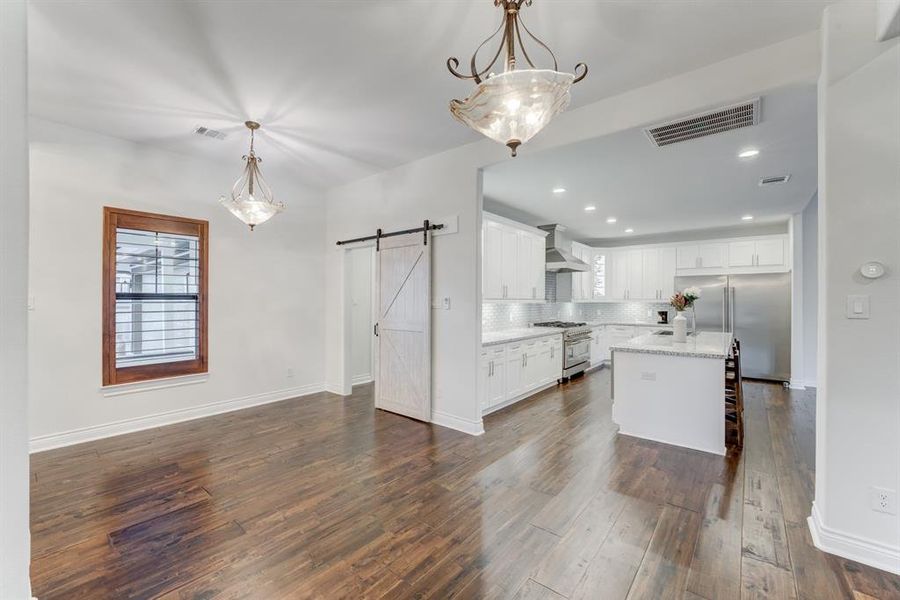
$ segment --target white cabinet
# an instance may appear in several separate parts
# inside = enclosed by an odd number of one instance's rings
[[[627,250],[626,257],[627,270],[626,291],[626,298],[630,300],[635,299],[640,299],[644,297],[643,286],[643,250]]]
[[[659,248],[659,259],[658,284],[660,292],[659,300],[667,300],[675,293],[676,261],[676,249],[672,247]]]
[[[506,345],[506,354],[505,358],[506,370],[506,384],[504,396],[504,400],[509,400],[522,394],[525,389],[524,358],[524,348],[521,342]]]
[[[756,244],[756,267],[786,266],[786,255],[785,248],[786,240],[782,238],[774,239],[758,240]]]
[[[682,270],[699,269],[721,268],[725,266],[725,258],[727,250],[727,244],[722,242],[706,243],[692,244],[678,247],[677,252],[677,268]]]
[[[572,300],[576,302],[589,302],[593,301],[594,275],[593,268],[594,252],[592,248],[583,244],[572,242],[572,254],[576,257],[592,267],[590,271],[572,273]]]
[[[523,354],[522,373],[523,387],[525,391],[535,388],[540,384],[542,378],[540,353],[541,345],[541,340],[530,340],[523,343]]]
[[[502,403],[506,398],[506,380],[505,376],[506,366],[506,347],[501,345],[488,347],[482,353],[481,373],[482,377],[482,387],[481,391],[482,399],[481,405],[483,410]]]
[[[517,284],[519,239],[518,233],[515,229],[501,228],[501,263],[500,272],[502,291],[501,298],[508,299],[516,298],[518,288]]]
[[[484,347],[481,354],[480,383],[480,404],[482,412],[489,412],[499,406],[512,403],[528,396],[532,391],[553,383],[560,379],[562,371],[562,339],[559,334],[545,337]]]
[[[667,300],[674,292],[674,282],[676,267],[676,252],[674,247],[661,247],[642,250],[642,275],[641,298],[647,300]]]
[[[608,258],[609,260],[608,271],[610,275],[608,299],[612,300],[623,300],[627,299],[628,270],[628,253],[624,250],[615,250],[610,252]]]
[[[786,238],[782,236],[748,240],[739,240],[730,242],[728,246],[728,266],[734,268],[749,268],[764,267],[768,270],[774,267],[786,268],[786,254],[785,250]]]
[[[488,409],[490,405],[488,401],[488,389],[490,373],[490,363],[487,357],[487,352],[483,350],[480,357],[479,372],[479,404],[482,411]]]
[[[609,339],[606,326],[599,326],[592,329],[590,357],[590,362],[592,367],[597,366],[604,362],[609,360]]]
[[[524,232],[518,232],[518,289],[517,298],[522,299],[541,300],[545,299],[545,241],[543,237]]]
[[[609,271],[610,275],[607,283],[609,291],[608,298],[612,300],[664,300],[670,296],[674,287],[676,260],[675,247],[656,247],[644,249],[626,249],[611,251],[608,255]]]
[[[608,295],[610,300],[619,300],[640,299],[642,295],[643,279],[643,267],[642,250],[615,250],[610,252],[608,257],[610,277],[609,286],[610,291]]]
[[[485,222],[483,228],[483,242],[482,246],[483,258],[483,284],[482,291],[484,298],[503,298],[502,265],[502,236],[503,230],[499,224],[489,222]]]
[[[756,241],[735,241],[728,244],[729,267],[740,267],[753,266],[755,262],[756,245]]]
[[[483,225],[482,291],[484,300],[514,300],[543,302],[545,296],[545,243],[544,234],[524,227],[516,227],[508,223],[485,218]]]

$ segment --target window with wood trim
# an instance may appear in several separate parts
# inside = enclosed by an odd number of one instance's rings
[[[207,291],[208,277],[207,246],[208,222],[204,221],[105,207],[104,212],[103,266],[103,386],[207,372]]]

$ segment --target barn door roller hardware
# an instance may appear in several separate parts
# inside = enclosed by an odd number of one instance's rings
[[[385,233],[382,229],[378,228],[375,235],[374,235],[339,241],[336,242],[337,246],[373,240],[376,240],[376,249],[380,250],[380,239],[390,237],[415,233],[422,232],[424,245],[427,245],[428,239],[428,231],[440,230],[444,228],[444,224],[432,224],[427,218],[423,223],[422,227],[408,229]]]

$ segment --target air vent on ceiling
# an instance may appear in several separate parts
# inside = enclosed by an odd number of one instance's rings
[[[227,134],[223,132],[205,127],[199,126],[194,129],[194,133],[203,136],[221,140],[225,139]]]
[[[659,147],[719,133],[730,130],[759,124],[760,99],[758,97],[744,102],[720,108],[674,121],[661,124],[644,130],[650,141]]]
[[[785,183],[790,180],[791,176],[790,173],[786,175],[774,176],[760,178],[759,182],[759,186],[776,185]]]

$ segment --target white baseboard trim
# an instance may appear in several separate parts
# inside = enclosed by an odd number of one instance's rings
[[[536,394],[547,389],[558,386],[558,382],[554,380],[539,387],[531,390],[518,396],[493,406],[483,411],[482,415],[485,416],[519,402]]]
[[[821,516],[814,501],[811,515],[807,520],[808,525],[813,542],[816,547],[824,552],[852,560],[881,570],[900,575],[900,547],[892,546],[829,528],[822,521]]]
[[[724,445],[720,448],[716,447],[712,448],[705,448],[698,446],[672,442],[660,438],[652,437],[640,434],[631,433],[623,430],[619,426],[618,434],[639,439],[647,440],[671,446],[679,447],[706,453],[724,456],[727,454],[727,450]]]
[[[433,410],[431,421],[434,424],[459,431],[476,436],[484,434],[483,422],[479,419],[478,421],[473,421],[438,411]]]
[[[296,397],[325,391],[325,384],[317,383],[211,403],[203,405],[180,409],[57,433],[33,437],[30,441],[30,452],[34,453],[153,428],[206,417],[260,405],[291,399]]]
[[[351,385],[356,386],[354,385],[359,385],[363,384],[370,383],[374,381],[371,374],[367,374],[365,375],[357,376],[352,378]]]
[[[343,396],[347,396],[351,394],[353,390],[344,390],[342,386],[337,384],[326,383],[324,386],[324,391],[337,395]]]
[[[811,379],[813,380],[807,380],[803,382],[803,385],[807,388],[813,388],[813,389],[817,388],[817,383],[815,379]]]

